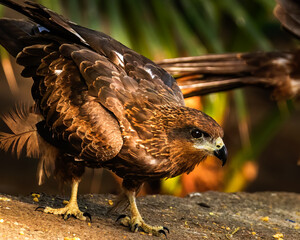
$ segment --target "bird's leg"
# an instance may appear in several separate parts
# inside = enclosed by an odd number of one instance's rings
[[[47,207],[44,210],[45,213],[51,213],[57,215],[63,215],[63,217],[66,221],[70,216],[73,216],[81,220],[86,220],[86,214],[88,217],[88,214],[84,213],[81,211],[80,210],[77,203],[77,197],[78,187],[80,180],[73,180],[72,184],[71,195],[69,202],[65,207],[56,209],[55,208]]]
[[[135,191],[133,191],[125,190],[125,193],[128,198],[130,204],[131,218],[125,215],[120,216],[119,218],[122,225],[129,227],[132,232],[136,232],[140,230],[153,235],[158,236],[161,234],[167,235],[165,231],[169,231],[166,227],[160,226],[152,226],[145,223],[138,210],[136,203]]]

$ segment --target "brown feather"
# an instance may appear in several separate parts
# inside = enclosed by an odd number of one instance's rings
[[[17,41],[19,52],[16,58],[17,62],[25,67],[23,74],[34,79],[32,94],[43,120],[38,123],[36,128],[40,138],[48,143],[40,147],[41,160],[39,167],[39,182],[52,173],[63,181],[79,179],[84,172],[84,166],[109,168],[124,179],[124,188],[137,190],[142,182],[152,178],[173,177],[184,172],[189,172],[209,154],[213,154],[212,150],[205,152],[198,145],[203,143],[191,135],[193,128],[206,133],[206,141],[212,144],[224,135],[221,127],[211,118],[199,111],[185,107],[182,94],[174,78],[150,60],[135,52],[103,33],[97,32],[74,24],[41,5],[29,2],[20,5],[9,0],[0,0],[1,2],[25,15],[35,22],[26,24],[33,29],[25,32],[16,31],[15,39],[23,38]],[[0,27],[8,31],[7,26],[14,25],[16,29],[22,25],[15,22],[0,21]],[[52,155],[47,150],[47,144],[53,147]],[[5,45],[6,38],[0,37],[0,43]],[[15,53],[8,45],[8,51]]]
[[[285,28],[292,33],[297,37],[300,38],[300,15],[299,17],[300,9],[300,5],[298,1],[296,0],[276,0],[277,4],[274,10],[274,14]]]
[[[8,133],[0,132],[0,149],[5,150],[3,151],[9,152],[7,151],[15,152],[19,159],[21,154],[24,151],[27,157],[37,158],[39,156],[38,139],[37,130],[35,125],[42,119],[40,115],[33,112],[31,110],[28,106],[20,105],[21,106],[16,106],[15,111],[11,111],[11,112],[2,116],[3,120],[8,127],[12,133]]]
[[[193,57],[187,57],[181,58],[167,59],[157,63],[176,77],[181,89],[185,90],[185,97],[189,97],[198,95],[202,95],[214,92],[231,90],[232,89],[247,86],[254,86],[268,88],[273,90],[272,96],[276,99],[283,99],[294,98],[300,96],[299,61],[300,51],[286,52],[265,52],[230,54],[215,54]]]
[[[37,174],[38,184],[41,185],[44,181],[46,177],[50,177],[54,171],[55,161],[58,155],[58,150],[54,147],[42,139],[38,134],[36,124],[43,119],[35,107],[29,107],[23,104],[24,105],[17,105],[14,111],[12,111],[8,114],[5,114],[2,118],[11,131],[13,133],[8,133],[0,132],[0,149],[4,151],[9,152],[15,153],[19,159],[23,151],[27,155],[25,156],[32,158],[39,158],[39,162],[37,170]]]

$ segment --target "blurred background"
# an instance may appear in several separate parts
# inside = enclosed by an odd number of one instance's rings
[[[295,49],[299,42],[281,28],[279,23],[274,17],[272,12],[276,1],[266,0],[225,0],[135,0],[41,0],[36,1],[61,14],[79,24],[106,33],[136,51],[155,61],[173,57],[196,56],[211,53],[241,52],[287,50]],[[224,127],[225,139],[229,154],[228,164],[222,168],[220,162],[214,156],[200,164],[192,173],[171,179],[147,183],[140,194],[159,193],[183,196],[192,192],[214,190],[230,192],[241,191],[285,191],[300,192],[300,102],[294,101],[275,102],[270,99],[270,91],[256,88],[246,88],[228,92],[185,99],[188,106],[200,109],[212,116]],[[36,177],[37,159],[18,158],[13,154],[0,152],[0,193],[27,194],[31,192],[45,192],[53,194],[62,193],[54,179],[50,179],[42,186],[37,185]],[[6,113],[18,103],[32,103],[30,91],[32,80],[20,77],[21,67],[0,47],[0,114]],[[120,180],[110,172],[102,169],[87,169],[79,189],[79,193],[118,193]],[[0,5],[0,17],[21,18],[22,16]],[[0,120],[0,131],[7,131],[5,124]]]

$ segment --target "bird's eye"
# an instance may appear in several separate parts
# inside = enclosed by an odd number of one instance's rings
[[[203,136],[203,132],[198,129],[193,129],[191,132],[192,137],[195,138],[199,138]]]

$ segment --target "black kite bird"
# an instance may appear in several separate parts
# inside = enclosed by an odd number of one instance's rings
[[[227,156],[227,151],[222,139],[223,132],[220,126],[210,117],[200,111],[185,107],[182,94],[174,78],[161,68],[148,59],[138,54],[105,34],[82,27],[65,19],[61,16],[38,4],[29,1],[19,4],[9,0],[0,0],[1,4],[13,9],[28,17],[31,20],[0,19],[0,42],[24,69],[21,75],[33,78],[32,95],[36,105],[27,112],[18,112],[4,119],[14,134],[1,133],[1,147],[7,150],[12,146],[19,154],[25,146],[29,155],[36,155],[40,159],[38,171],[39,184],[43,182],[44,178],[52,174],[63,181],[72,183],[72,191],[69,204],[60,209],[44,208],[45,213],[62,214],[67,218],[70,214],[82,220],[87,219],[77,206],[77,189],[85,167],[110,169],[123,179],[123,192],[116,206],[130,204],[131,218],[123,217],[120,222],[134,231],[142,230],[153,235],[165,234],[166,227],[148,225],[142,219],[135,202],[136,195],[143,182],[151,179],[170,178],[192,170],[209,155],[215,155],[225,164]]]

